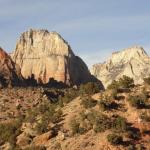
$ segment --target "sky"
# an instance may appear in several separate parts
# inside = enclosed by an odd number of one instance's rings
[[[57,31],[71,46],[75,54],[81,57],[89,67],[96,63],[102,62],[111,55],[112,52],[124,49],[136,45],[143,46],[147,53],[150,54],[150,0],[0,0],[0,46],[8,52],[12,52],[15,48],[16,41],[19,39],[21,33],[26,31],[31,28],[36,29],[46,29],[50,31]]]

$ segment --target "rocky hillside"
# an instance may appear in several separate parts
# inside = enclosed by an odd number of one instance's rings
[[[60,81],[68,85],[71,85],[83,83],[94,80],[94,77],[92,77],[86,65],[82,60],[82,59],[75,55],[72,50],[70,46],[68,44],[58,33],[54,32],[49,32],[46,30],[32,30],[32,29],[28,31],[23,33],[17,43],[16,48],[12,55],[12,58],[16,64],[18,64],[21,69],[21,72],[24,78],[26,78],[30,77],[34,74],[35,79],[40,82],[47,83],[52,78],[58,81]]]
[[[105,87],[107,87],[113,80],[117,80],[118,79],[124,75],[128,76],[134,79],[135,84],[138,84],[143,82],[143,78],[149,76],[150,74],[150,59],[149,57],[142,47],[135,46],[127,49],[121,50],[123,51],[113,53],[111,57],[105,62],[103,63],[93,65],[92,69],[91,70],[92,74],[100,80],[101,80]]]
[[[22,76],[21,78],[21,76],[19,67],[16,66],[8,54],[1,48],[0,49],[0,84],[1,88],[2,86],[19,85],[17,84],[21,83]]]
[[[81,86],[77,89],[70,88],[65,89],[61,89],[34,87],[0,89],[0,149],[5,150],[59,150],[149,150],[150,148],[150,84],[131,87],[127,89],[117,90],[111,89],[100,92],[96,85],[89,83]]]

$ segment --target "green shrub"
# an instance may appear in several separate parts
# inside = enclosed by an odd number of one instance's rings
[[[134,86],[134,80],[131,78],[127,76],[123,75],[124,76],[117,81],[115,79],[110,85],[109,84],[107,88],[109,89],[118,90],[120,88],[130,88]]]
[[[113,81],[112,82],[110,85],[108,85],[107,89],[111,89],[116,90],[119,88],[119,82],[115,80]]]
[[[103,111],[114,109],[117,109],[118,108],[118,104],[116,102],[108,100],[103,100],[99,101],[98,105],[99,103],[99,108]]]
[[[113,99],[117,99],[117,90],[115,89],[113,89],[111,95],[112,100]]]
[[[91,108],[95,106],[96,106],[97,103],[98,102],[90,97],[83,97],[81,103],[82,106],[83,104],[83,107],[87,109],[87,108]]]
[[[134,80],[131,78],[127,76],[123,75],[123,77],[119,79],[119,86],[123,88],[129,88],[134,86]]]
[[[100,87],[98,83],[92,82],[88,82],[90,83],[82,84],[80,87],[80,94],[89,94],[89,95],[97,93],[100,91]]]
[[[36,116],[37,118],[38,113],[37,109],[33,108],[33,109],[28,110],[25,120],[28,122],[33,123],[36,121]]]
[[[121,132],[126,131],[127,130],[127,126],[126,119],[120,116],[119,116],[114,120],[113,124],[113,128],[118,131]]]
[[[38,134],[40,134],[48,132],[49,128],[48,127],[49,121],[44,118],[42,118],[41,122],[36,124],[35,129],[36,130]]]
[[[92,112],[88,113],[86,118],[88,119],[86,120],[90,120],[89,121],[93,126],[94,131],[97,132],[104,132],[106,130],[111,128],[111,123],[112,123],[110,119],[111,118],[109,118],[105,115],[96,111],[90,111]]]
[[[107,134],[107,138],[108,142],[109,142],[113,145],[117,145],[122,143],[123,141],[123,140],[122,136],[120,136],[116,134],[109,134],[108,136]]]
[[[63,102],[62,97],[59,97],[58,104],[60,107],[64,107],[64,103]]]
[[[22,123],[21,120],[15,120],[15,121],[10,123],[0,124],[0,143],[3,143],[8,142],[12,145],[15,145],[16,139],[16,138],[19,134],[20,132],[20,127]]]
[[[67,90],[64,94],[64,96],[60,97],[59,100],[63,101],[60,103],[66,104],[64,103],[69,103],[70,102],[77,97],[78,97],[79,94],[77,90],[71,88]]]
[[[37,107],[29,111],[26,117],[26,122],[34,123],[38,123],[37,124],[35,128],[36,130],[39,134],[47,132],[49,129],[48,125],[49,125],[50,122],[55,123],[60,121],[62,114],[62,112],[59,108],[58,110],[55,104],[52,104],[48,102],[45,102],[41,104]]]
[[[70,127],[73,134],[81,133],[80,132],[80,124],[76,119],[72,119],[70,122]]]
[[[135,95],[137,96],[129,96],[128,100],[131,106],[132,106],[138,109],[143,108],[147,107],[146,106],[145,100],[146,101],[145,99],[146,98],[140,95]]]

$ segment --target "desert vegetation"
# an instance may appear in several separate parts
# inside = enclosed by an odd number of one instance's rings
[[[63,89],[44,87],[33,87],[9,89],[1,89],[1,93],[0,96],[2,104],[0,110],[1,110],[0,137],[0,142],[1,146],[5,146],[5,144],[10,143],[9,147],[16,149],[35,149],[44,150],[47,148],[45,143],[49,144],[51,149],[62,149],[63,146],[72,146],[64,143],[70,141],[75,142],[76,138],[82,140],[89,137],[94,138],[92,146],[99,144],[95,142],[98,137],[100,142],[102,138],[112,149],[114,147],[124,149],[129,149],[147,148],[148,144],[149,130],[150,115],[149,110],[149,91],[147,85],[141,88],[140,86],[134,86],[133,82],[129,77],[124,77],[118,81],[114,81],[109,88],[101,92],[96,83],[91,83],[71,88],[61,88]],[[129,89],[127,93],[126,90],[120,91],[120,89]],[[3,96],[6,91],[9,96]],[[144,137],[146,140],[141,142]],[[53,144],[49,143],[54,140]],[[89,147],[86,142],[86,147]],[[76,142],[80,144],[80,141]],[[140,144],[133,144],[138,143]]]
[[[108,89],[119,90],[121,88],[126,88],[124,89],[129,88],[135,87],[134,86],[134,80],[131,78],[127,76],[123,75],[123,77],[116,81],[115,79],[108,87]]]

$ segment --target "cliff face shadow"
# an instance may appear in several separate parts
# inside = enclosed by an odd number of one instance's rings
[[[92,82],[96,82],[102,90],[105,90],[105,88],[102,82],[99,80],[93,75],[91,75],[92,81]]]
[[[53,78],[49,78],[49,79],[48,83],[43,83],[41,79],[36,80],[35,77],[35,76],[33,73],[31,76],[26,79],[24,79],[24,86],[26,87],[30,86],[34,87],[38,86],[48,88],[53,88],[54,87],[60,89],[69,87],[66,85],[62,82],[60,82],[56,80]]]
[[[43,81],[39,78],[40,79],[36,79],[34,74],[32,74],[32,75],[27,78],[28,79],[23,78],[21,82],[20,82],[16,85],[14,86],[19,87],[36,87],[51,88],[63,89],[68,88],[74,86],[73,84],[71,85],[67,85],[64,83],[60,81],[58,81],[53,78],[49,78],[49,81],[47,83],[43,83]],[[104,86],[103,86],[102,82],[92,75],[90,75],[89,78],[89,80],[80,81],[79,84],[75,85],[78,86],[82,85],[80,84],[85,84],[89,82],[93,82],[98,84],[99,85],[99,89],[104,90]],[[5,79],[0,76],[0,85],[3,84],[1,85],[5,85],[5,81],[6,83]]]

